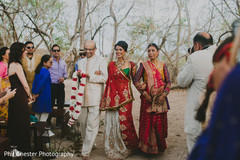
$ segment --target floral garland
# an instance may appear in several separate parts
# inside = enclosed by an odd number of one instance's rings
[[[81,109],[81,106],[83,102],[83,95],[86,82],[86,74],[84,73],[80,70],[73,72],[73,78],[72,87],[70,103],[69,112],[70,117],[71,117],[68,122],[68,126],[71,127],[73,123],[74,125],[75,120],[79,117]],[[78,81],[79,79],[77,75],[78,71],[80,73],[81,77],[81,81],[79,85],[78,85]],[[79,87],[78,92],[77,90],[78,86]]]

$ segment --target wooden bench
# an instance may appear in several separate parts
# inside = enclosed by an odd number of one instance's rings
[[[33,135],[34,141],[33,139],[34,143],[34,151],[43,151],[43,141],[42,134],[44,133],[45,129],[46,126],[47,128],[48,124],[47,122],[35,122],[37,123],[33,123],[31,126],[31,128],[34,132],[34,137]]]
[[[41,134],[42,135],[45,130],[45,127],[48,126],[47,122],[35,122],[37,123],[32,123],[31,126],[31,131],[32,129],[34,133],[33,134],[34,150],[35,151],[39,151],[43,150],[42,138]],[[3,123],[0,123],[0,129],[7,129],[7,122]]]
[[[51,117],[59,117],[61,122],[61,138],[64,138],[66,135],[68,131],[68,125],[67,127],[68,120],[69,118],[68,119],[65,117],[69,117],[68,115],[68,113],[66,113],[66,109],[64,109],[70,106],[70,102],[68,101],[66,101],[64,105],[64,108],[62,109],[58,109],[57,107],[53,107],[52,112],[50,114]],[[57,104],[53,105],[56,106],[56,105]]]

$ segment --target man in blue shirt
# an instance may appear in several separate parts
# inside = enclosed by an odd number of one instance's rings
[[[85,58],[86,54],[84,49],[80,49],[79,51],[79,55],[80,57],[77,61],[75,65],[75,71],[79,70],[78,69],[78,64],[81,59]]]
[[[64,108],[65,93],[64,88],[65,88],[64,81],[67,77],[67,72],[66,65],[65,61],[60,58],[61,50],[60,51],[60,46],[56,44],[54,44],[51,49],[51,53],[53,56],[53,65],[49,70],[51,78],[51,92],[52,106],[54,106],[56,98],[57,100],[57,108],[60,109]],[[60,127],[62,121],[60,117],[57,117],[56,124],[57,127]],[[48,122],[51,123],[51,117],[49,117]]]

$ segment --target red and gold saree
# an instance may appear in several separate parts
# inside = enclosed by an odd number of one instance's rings
[[[167,112],[169,108],[168,102],[166,97],[163,105],[159,108],[152,112],[148,112],[148,109],[152,107],[152,102],[147,101],[145,97],[142,95],[140,96],[141,100],[140,119],[139,138],[140,142],[139,143],[139,149],[146,153],[156,154],[163,151],[167,148],[165,138],[167,138],[167,131],[168,127],[167,122]],[[134,83],[138,90],[140,91],[139,87],[141,84],[140,80],[142,79],[146,84],[146,90],[149,95],[151,94],[150,92],[151,88],[157,89],[163,87],[163,92],[169,93],[170,88],[171,84],[169,74],[166,65],[162,62],[158,62],[157,67],[149,61],[140,64],[140,66],[136,74],[134,79]]]

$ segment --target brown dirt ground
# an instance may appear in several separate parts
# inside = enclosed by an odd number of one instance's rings
[[[184,119],[186,99],[187,94],[186,90],[172,90],[169,95],[168,98],[171,108],[168,113],[168,128],[167,149],[163,152],[158,155],[149,157],[140,152],[130,155],[126,160],[156,160],[154,159],[163,160],[186,160],[188,152],[187,149],[185,136],[184,129]],[[99,133],[96,139],[97,148],[92,150],[91,155],[91,160],[106,160],[108,159],[104,153],[103,132],[103,126],[100,126]],[[132,87],[135,100],[133,103],[133,108],[132,112],[134,120],[135,127],[138,133],[139,125],[140,101],[139,94],[135,87]],[[65,81],[65,88],[66,96],[66,100],[69,100],[70,94],[71,80],[69,79]],[[66,159],[76,160],[81,158],[76,152],[72,158],[68,157],[61,157],[55,158],[59,160]],[[62,143],[62,147],[69,147],[73,142],[64,139]],[[60,129],[52,131],[56,133],[55,140],[58,141],[60,140]],[[101,118],[104,118],[104,113],[101,113]],[[38,159],[37,157],[33,159]]]

